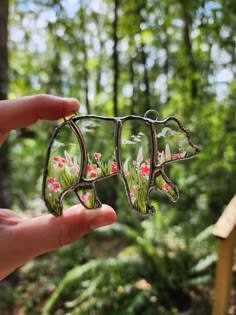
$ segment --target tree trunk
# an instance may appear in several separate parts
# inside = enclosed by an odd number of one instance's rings
[[[0,21],[0,100],[3,100],[7,98],[8,84],[8,62],[7,43],[7,39],[8,31],[7,33],[8,13],[8,0],[1,0]],[[10,174],[9,151],[9,144],[6,140],[0,149],[0,206],[4,208],[10,208],[11,203],[10,182]]]
[[[118,91],[119,71],[119,65],[118,50],[117,45],[118,47],[118,10],[119,0],[114,0],[114,18],[112,27],[113,29],[113,81],[113,114],[116,118],[118,115]],[[111,179],[113,180],[109,204],[114,208],[116,208],[117,200],[118,179],[116,175]]]
[[[132,86],[131,105],[130,103],[130,115],[135,115],[135,80],[134,75],[135,77],[133,62],[132,57],[130,60],[130,73],[129,71],[130,77],[130,83]]]
[[[85,98],[85,102],[86,110],[88,115],[91,113],[89,97],[89,83],[88,85],[89,78],[89,74],[87,66],[88,62],[88,57],[86,44],[84,35],[86,31],[85,22],[86,24],[85,20],[86,18],[84,14],[84,10],[82,9],[80,10],[81,14],[80,14],[82,33],[83,31],[82,39],[82,43],[84,58],[84,74]]]
[[[113,30],[113,113],[116,118],[118,115],[118,89],[119,71],[119,63],[117,45],[118,47],[118,6],[119,2],[118,0],[114,0],[114,11]]]
[[[186,56],[190,71],[191,79],[190,77],[191,83],[191,96],[192,100],[196,99],[198,94],[198,90],[197,81],[195,77],[196,67],[192,52],[192,45],[190,35],[191,20],[191,16],[190,16],[187,3],[186,4],[184,0],[182,3],[183,17],[183,36]]]
[[[7,31],[8,11],[8,0],[2,0],[1,2],[0,17],[0,100],[6,99],[7,95],[8,83],[8,65],[7,44]]]
[[[145,86],[145,98],[144,109],[144,113],[150,109],[150,88],[148,72],[147,65],[147,56],[145,50],[145,45],[142,44],[141,47],[141,56],[142,62],[144,69],[143,82]]]

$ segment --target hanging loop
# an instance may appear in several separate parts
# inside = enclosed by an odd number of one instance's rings
[[[159,116],[159,113],[155,110],[151,109],[145,112],[147,113],[144,114],[144,118],[147,118],[152,119],[152,116],[155,116],[155,118],[153,119],[158,120]]]

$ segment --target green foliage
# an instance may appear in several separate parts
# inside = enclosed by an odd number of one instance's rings
[[[57,288],[44,306],[44,314],[57,314],[59,310],[73,314],[124,314],[136,314],[141,311],[145,314],[176,314],[177,310],[183,310],[189,307],[190,299],[187,293],[187,289],[194,289],[197,285],[209,283],[211,279],[212,266],[217,258],[215,254],[209,254],[209,232],[206,232],[191,240],[191,244],[188,248],[184,239],[180,237],[179,227],[174,226],[169,230],[169,225],[172,219],[165,214],[159,213],[150,220],[139,221],[139,229],[133,228],[125,224],[116,224],[106,230],[96,233],[105,240],[110,236],[118,235],[120,239],[126,241],[126,246],[119,252],[117,256],[92,260],[84,264],[71,269],[60,282]]]
[[[97,244],[101,252],[98,260],[89,261],[86,243],[80,250],[70,251],[61,256],[53,256],[60,271],[54,278],[49,271],[40,281],[40,291],[30,285],[49,269],[51,256],[45,264],[40,259],[34,273],[25,280],[15,302],[22,306],[22,295],[26,314],[41,313],[40,306],[49,298],[50,284],[61,283],[45,306],[45,310],[51,308],[56,315],[67,313],[102,314],[130,314],[140,313],[149,315],[156,314],[172,314],[178,292],[185,292],[203,282],[208,285],[215,257],[214,247],[204,240],[210,229],[205,234],[196,235],[214,223],[236,191],[236,152],[235,148],[236,136],[235,119],[236,115],[235,46],[235,5],[230,0],[200,1],[142,1],[120,1],[118,6],[117,37],[118,73],[114,68],[114,0],[94,1],[38,1],[14,0],[10,3],[9,46],[9,98],[39,93],[49,93],[80,98],[81,112],[114,116],[114,87],[117,82],[118,112],[120,116],[131,114],[143,115],[149,107],[158,110],[161,119],[175,114],[191,132],[194,142],[202,148],[202,154],[192,161],[172,164],[167,170],[169,177],[174,179],[180,191],[180,200],[174,204],[160,194],[152,193],[153,201],[162,212],[144,221],[134,215],[130,215],[121,182],[109,179],[98,185],[100,199],[117,207],[119,224],[104,234],[106,245],[115,242],[119,249],[110,252],[113,258],[104,258],[104,242]],[[40,122],[36,125],[11,134],[9,139],[12,203],[12,209],[32,209],[37,215],[45,210],[41,197],[42,174],[47,143],[56,124],[51,122]],[[10,289],[4,291],[4,304],[10,304]],[[144,278],[146,289],[137,286]],[[95,238],[88,248],[94,248]],[[69,7],[71,2],[76,3],[75,7]],[[118,189],[112,191],[112,186]]]

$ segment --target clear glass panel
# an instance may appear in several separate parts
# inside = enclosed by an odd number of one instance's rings
[[[151,167],[150,163],[151,159],[150,131],[150,127],[142,120],[126,120],[123,124],[121,136],[121,158],[122,168],[126,185],[127,194],[131,205],[133,209],[141,213],[145,214],[149,213],[153,213],[153,209],[150,205],[148,201],[148,189],[150,181]]]
[[[95,186],[90,186],[86,187],[78,187],[75,191],[75,192],[78,197],[80,201],[86,208],[91,208],[89,209],[101,207],[101,203],[97,197],[95,188],[93,187]]]
[[[172,201],[177,201],[177,200],[179,196],[178,190],[176,186],[169,180],[160,172],[158,172],[155,177],[155,181],[156,189],[157,189],[169,196]]]
[[[59,200],[61,193],[66,189],[75,184],[80,176],[81,170],[81,153],[80,146],[78,140],[76,136],[69,125],[65,124],[56,134],[50,146],[48,154],[48,162],[45,175],[44,184],[44,194],[46,203],[51,212],[56,214],[60,214],[61,208],[60,210]]]
[[[171,119],[163,124],[155,124],[156,129],[156,133],[158,150],[158,154],[156,160],[156,165],[161,165],[168,162],[175,161],[191,157],[197,153],[197,151],[190,142],[188,138],[186,133],[180,127],[176,120]]]
[[[111,175],[117,172],[117,163],[115,155],[115,120],[105,120],[97,118],[86,118],[86,117],[76,121],[76,124],[79,128],[83,136],[84,141],[87,154],[87,167],[85,171],[85,178],[93,180],[106,176]]]

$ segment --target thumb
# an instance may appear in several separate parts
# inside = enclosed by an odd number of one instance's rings
[[[96,228],[114,223],[116,219],[116,212],[110,207],[104,204],[101,208],[95,209],[86,209],[81,205],[76,205],[65,211],[63,215],[59,217],[55,217],[51,215],[46,215],[35,218],[23,220],[21,222],[18,226],[18,237],[16,237],[18,245],[18,250],[21,250],[21,255],[29,256],[31,258],[77,240],[92,230]]]

